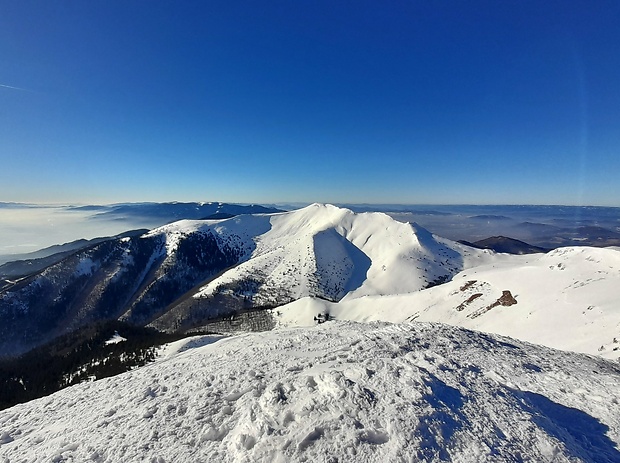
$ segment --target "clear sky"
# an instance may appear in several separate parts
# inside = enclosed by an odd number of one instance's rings
[[[0,0],[0,201],[95,203],[134,201],[329,202],[620,205],[620,2],[616,0],[559,1],[357,0],[216,1],[98,0],[94,1]]]

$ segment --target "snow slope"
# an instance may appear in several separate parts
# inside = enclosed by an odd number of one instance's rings
[[[275,307],[309,296],[335,301],[370,296],[413,292],[450,279],[462,269],[501,259],[490,252],[477,250],[436,237],[414,224],[400,223],[381,213],[354,213],[350,210],[328,205],[314,204],[302,209],[284,213],[243,215],[221,220],[183,220],[157,228],[144,235],[106,241],[80,251],[17,283],[9,284],[0,291],[0,355],[16,355],[69,330],[97,320],[116,318],[138,325],[147,325],[168,331],[183,331],[199,328],[212,321],[249,309]]]
[[[561,248],[544,255],[516,256],[475,249],[435,236],[417,225],[399,222],[382,213],[359,213],[329,205],[315,204],[287,213],[242,215],[222,220],[182,220],[153,230],[146,235],[107,242],[69,257],[27,280],[0,291],[0,345],[4,353],[15,353],[16,345],[23,350],[56,335],[49,327],[77,327],[81,322],[111,316],[165,330],[192,330],[244,310],[276,307],[280,326],[313,325],[315,315],[324,311],[344,320],[437,321],[510,336],[558,348],[579,351],[615,359],[620,357],[620,307],[617,289],[620,285],[620,251],[589,247]]]
[[[249,280],[258,280],[259,291],[246,295],[257,299],[256,305],[276,305],[283,301],[274,297],[286,292],[284,299],[292,300],[311,295],[333,300],[371,295],[390,294],[417,291],[440,279],[448,279],[462,269],[488,261],[491,254],[438,238],[416,225],[401,223],[382,213],[354,213],[350,210],[329,205],[314,204],[305,208],[281,214],[244,216],[215,222],[180,222],[155,230],[152,234],[165,234],[169,249],[173,249],[178,235],[207,229],[229,243],[233,239],[247,251],[239,264],[204,286],[194,297],[198,299],[211,297],[223,288],[229,289],[237,283]]]
[[[456,275],[453,280],[442,285],[414,293],[364,297],[355,299],[347,297],[338,303],[306,298],[278,308],[280,326],[309,326],[315,324],[313,317],[320,313],[327,313],[338,318],[361,321],[380,320],[399,322],[414,320],[441,322],[508,336],[556,348],[598,355],[612,359],[620,359],[620,301],[618,290],[620,286],[620,251],[609,248],[572,247],[557,249],[548,253],[524,256],[505,256],[488,264],[470,268]],[[498,303],[504,292],[508,290],[516,303],[505,305]]]
[[[549,253],[518,256],[474,249],[433,235],[415,224],[401,223],[381,213],[359,213],[329,205],[314,204],[300,210],[279,214],[243,216],[221,221],[181,221],[151,232],[165,237],[167,243],[175,243],[180,235],[208,230],[224,242],[243,249],[241,262],[200,288],[193,296],[193,300],[208,304],[222,294],[230,294],[239,299],[247,298],[255,306],[279,306],[276,312],[280,326],[313,326],[316,314],[327,313],[340,319],[363,321],[378,320],[401,322],[415,320],[441,322],[513,337],[557,348],[587,353],[614,359],[620,358],[620,300],[616,289],[620,286],[620,252],[614,249],[582,247],[560,248]],[[443,281],[447,283],[425,289],[429,286]],[[167,317],[177,317],[174,311]]]
[[[300,328],[237,336],[217,341],[208,337],[185,346],[176,344],[161,362],[118,376],[69,388],[47,397],[0,411],[0,462],[195,462],[199,461],[244,462],[446,461],[467,462],[620,462],[620,369],[614,363],[588,356],[556,350],[440,324],[406,324],[331,322],[312,328]]]

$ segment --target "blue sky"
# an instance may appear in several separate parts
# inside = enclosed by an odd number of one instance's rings
[[[242,1],[0,1],[0,201],[95,203],[142,201],[324,202],[620,205],[620,2],[614,1]]]

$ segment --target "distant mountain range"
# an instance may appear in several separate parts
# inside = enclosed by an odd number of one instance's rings
[[[474,327],[505,334],[506,326],[524,325],[529,316],[544,309],[545,316],[570,311],[573,321],[562,330],[563,335],[551,337],[537,330],[533,342],[595,353],[614,355],[613,338],[620,338],[613,330],[613,289],[619,280],[618,251],[584,248],[581,254],[552,254],[533,257],[494,253],[523,253],[545,251],[505,237],[495,237],[469,246],[435,236],[415,223],[399,222],[382,213],[359,213],[329,205],[314,204],[300,210],[266,214],[245,214],[227,218],[177,221],[144,233],[138,232],[94,242],[46,261],[16,263],[0,268],[13,271],[13,278],[6,275],[0,290],[0,356],[18,355],[68,332],[106,320],[119,320],[138,326],[153,327],[166,332],[185,333],[193,330],[234,328],[231,319],[242,330],[247,320],[255,320],[253,313],[262,314],[256,326],[311,324],[318,313],[337,314],[339,318],[406,320],[424,315],[425,319]],[[589,339],[578,345],[557,343],[558,339],[576,340],[574,334],[581,332]],[[556,298],[550,306],[544,293],[537,290],[553,286]],[[530,275],[511,287],[507,275]],[[231,214],[216,205],[215,217]],[[592,332],[604,321],[606,327],[594,338]],[[579,262],[567,261],[563,256],[579,256]],[[596,291],[589,291],[591,281],[599,281]],[[582,273],[564,272],[566,268],[581,269]],[[542,273],[531,272],[532,261]],[[471,275],[481,273],[485,278],[475,277],[467,284]],[[495,322],[509,316],[510,324]],[[578,294],[580,304],[569,302]],[[577,314],[587,315],[581,323]],[[514,304],[518,309],[504,310]]]
[[[519,254],[544,253],[549,251],[549,249],[531,245],[522,241],[502,236],[495,236],[480,240],[472,243],[467,241],[458,241],[461,243],[480,249],[490,249],[500,253]]]
[[[0,203],[0,209],[4,209],[6,214],[0,220],[0,265],[12,261],[40,259],[62,252],[79,249],[95,242],[84,238],[93,238],[99,241],[103,240],[102,236],[115,236],[131,230],[150,229],[182,219],[226,218],[242,214],[283,212],[280,209],[258,205],[243,205],[215,202],[193,202],[189,203],[172,202],[170,203],[131,203],[107,205],[69,206],[41,206],[22,204]],[[37,243],[46,243],[33,252],[14,253],[15,249],[33,248]],[[50,241],[53,236],[57,241]]]
[[[455,240],[465,240],[472,243],[493,236],[502,236],[526,242],[532,245],[546,249],[553,249],[564,246],[589,246],[604,247],[620,245],[620,225],[617,220],[620,215],[620,207],[590,207],[572,206],[466,205],[400,206],[401,207],[385,205],[383,210],[398,220],[417,222],[434,233]],[[363,206],[359,210],[369,210],[370,206]]]
[[[160,219],[170,222],[182,219],[202,219],[216,214],[232,216],[246,214],[283,212],[279,209],[257,205],[244,205],[216,202],[171,202],[169,203],[128,203],[105,206],[77,206],[69,209],[97,212],[97,216],[104,218],[112,217],[119,220],[124,218],[137,217],[146,217]]]

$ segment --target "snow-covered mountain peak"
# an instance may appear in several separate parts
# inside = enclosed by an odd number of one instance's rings
[[[155,229],[141,237],[125,238],[82,251],[0,293],[0,315],[5,315],[4,346],[13,346],[27,338],[29,343],[42,342],[27,333],[37,333],[26,313],[35,321],[53,311],[59,326],[79,326],[80,321],[106,316],[167,330],[191,330],[237,313],[278,307],[276,320],[268,313],[261,330],[278,325],[313,324],[317,313],[329,313],[342,319],[403,321],[414,320],[439,321],[509,335],[553,346],[613,357],[619,355],[617,300],[614,290],[620,280],[620,252],[610,249],[562,248],[545,255],[516,256],[475,249],[434,235],[416,223],[401,223],[382,213],[358,213],[332,205],[316,203],[290,212],[243,214],[223,219],[178,221]],[[13,314],[20,315],[21,333],[10,327]]]
[[[545,254],[543,258],[546,260],[555,260],[569,262],[569,261],[582,262],[592,262],[599,263],[604,260],[609,262],[610,266],[618,266],[620,263],[620,253],[618,248],[610,247],[605,248],[583,247],[571,246],[573,247],[564,247],[555,249]]]
[[[310,295],[336,300],[374,294],[390,294],[394,292],[411,292],[448,279],[465,266],[469,255],[484,254],[448,241],[437,239],[421,227],[399,222],[382,213],[355,213],[345,208],[316,203],[295,211],[261,216],[243,216],[206,224],[214,233],[221,235],[246,233],[244,240],[251,239],[253,249],[239,265],[207,284],[194,297],[199,299],[212,297],[222,288],[246,287],[245,281],[259,282],[260,290],[251,297],[266,305],[276,305]],[[243,291],[243,298],[250,297],[250,293]],[[248,229],[254,230],[254,234],[247,234]]]
[[[105,316],[139,324],[151,324],[161,329],[189,329],[209,320],[247,309],[275,307],[310,295],[334,301],[365,296],[412,292],[448,280],[459,271],[469,266],[472,259],[479,263],[485,254],[439,238],[409,224],[398,222],[382,213],[355,213],[348,209],[326,204],[313,204],[296,211],[260,214],[240,214],[230,218],[207,220],[181,220],[156,228],[140,237],[110,241],[94,248],[86,249],[50,267],[40,274],[40,284],[27,280],[0,294],[0,312],[8,321],[14,311],[27,306],[32,313],[48,313],[50,306],[62,327]],[[26,333],[37,331],[24,328],[25,334],[17,334],[13,328],[6,328],[10,336],[0,346],[15,346],[12,336],[32,343],[43,342]],[[23,318],[18,321],[25,327],[35,323]]]

